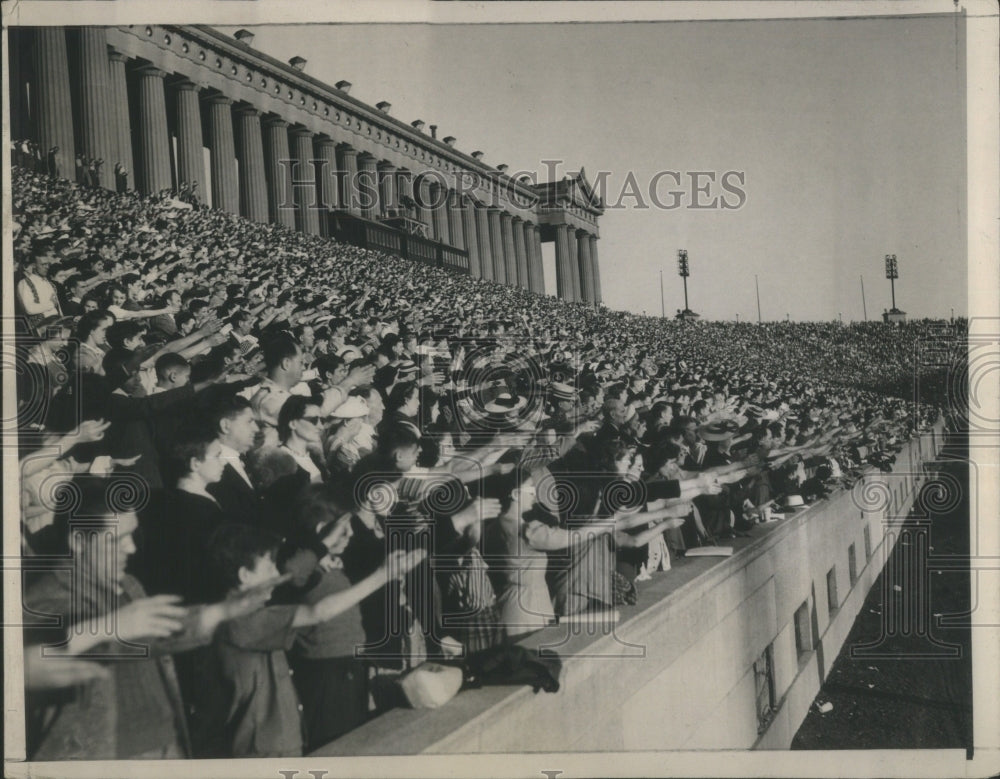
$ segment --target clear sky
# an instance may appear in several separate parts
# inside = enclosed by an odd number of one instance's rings
[[[309,59],[306,72],[331,84],[343,78],[353,83],[351,94],[368,103],[390,101],[394,117],[439,125],[438,138],[453,134],[461,151],[484,150],[486,162],[546,175],[542,160],[563,160],[559,174],[584,168],[592,181],[606,170],[604,195],[610,207],[601,220],[600,258],[604,300],[610,307],[659,314],[661,268],[668,315],[684,305],[681,281],[676,274],[676,249],[690,253],[690,307],[710,319],[756,319],[754,275],[759,275],[763,319],[862,319],[861,279],[863,273],[869,319],[890,305],[889,283],[884,279],[884,254],[898,257],[897,303],[913,317],[966,313],[965,58],[953,16],[883,19],[472,25],[315,25],[255,27],[254,48],[284,60],[297,53]],[[744,174],[729,181],[746,195],[740,208],[692,209],[691,172],[714,171],[717,180],[699,202],[722,197],[734,205],[740,199],[720,186],[727,170]],[[678,208],[656,208],[648,193],[659,171],[680,172],[682,185],[660,176],[659,203],[672,204],[671,190],[684,191]],[[548,291],[555,289],[551,244],[544,250]],[[632,174],[641,196],[619,196]]]

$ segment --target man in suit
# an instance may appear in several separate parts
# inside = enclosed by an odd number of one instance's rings
[[[222,459],[225,464],[221,480],[208,488],[229,520],[261,527],[262,521],[262,504],[243,462],[243,456],[256,445],[260,429],[250,402],[240,395],[232,395],[219,399],[212,409],[211,417],[214,428],[222,445]]]
[[[277,521],[273,507],[269,508],[251,480],[243,461],[243,456],[259,444],[262,434],[250,403],[241,395],[229,395],[219,398],[213,405],[210,412],[213,428],[222,447],[221,458],[225,464],[221,479],[207,488],[210,494],[217,500],[227,521],[249,525],[275,533],[283,539],[277,560],[283,572],[291,572],[294,578],[288,587],[304,586],[316,569],[318,561],[326,556],[327,550],[313,530],[296,527]]]

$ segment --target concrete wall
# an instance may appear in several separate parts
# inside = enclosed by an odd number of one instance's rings
[[[533,694],[528,688],[496,687],[465,691],[438,711],[394,710],[314,754],[319,755],[680,749],[787,749],[882,568],[917,493],[923,462],[933,459],[941,445],[941,427],[907,443],[891,474],[872,470],[850,491],[842,491],[774,525],[759,526],[748,540],[737,539],[731,558],[685,558],[640,587],[640,604],[622,609],[618,624],[591,632],[582,626],[554,626],[522,640],[525,647],[557,646],[564,663],[560,692]],[[764,734],[759,735],[753,663],[771,646],[776,710]],[[828,573],[836,579],[836,606],[828,603]],[[856,580],[851,583],[848,549],[855,548]],[[803,618],[797,647],[795,621],[797,610]],[[864,528],[870,529],[871,555],[866,555]]]

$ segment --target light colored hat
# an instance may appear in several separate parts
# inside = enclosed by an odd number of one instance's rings
[[[356,396],[351,396],[336,408],[332,413],[333,417],[348,419],[362,417],[366,416],[369,412],[369,408],[367,403],[362,397]]]
[[[514,395],[506,391],[502,391],[491,401],[484,404],[483,408],[487,413],[500,415],[504,415],[516,412],[523,408],[528,400],[524,397]]]
[[[783,502],[783,508],[788,509],[796,509],[805,508],[805,504],[801,495],[794,494],[786,496]]]
[[[576,390],[571,386],[562,382],[552,382],[550,385],[550,393],[553,399],[562,401],[573,400],[576,398]]]
[[[698,434],[704,441],[722,441],[730,439],[734,437],[739,433],[740,426],[734,419],[721,419],[701,425],[698,430]]]
[[[463,673],[459,667],[430,662],[424,662],[400,678],[399,684],[409,703],[414,709],[427,708],[436,708],[446,703],[457,694],[463,682]]]
[[[417,372],[417,366],[412,360],[403,360],[398,363],[396,367],[397,371],[397,380],[403,377],[410,376]]]
[[[357,347],[351,346],[345,346],[336,354],[347,363],[348,363],[361,358],[363,356],[361,352]]]

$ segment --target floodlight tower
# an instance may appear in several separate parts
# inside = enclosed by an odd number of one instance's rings
[[[678,274],[682,277],[684,285],[685,306],[683,311],[677,317],[684,320],[695,320],[699,315],[690,310],[688,300],[687,279],[690,274],[687,250],[681,249],[678,252]]]
[[[690,274],[689,269],[688,254],[686,250],[680,249],[678,252],[678,273],[683,278],[685,302],[685,311],[689,311],[687,284],[687,279]]]
[[[892,303],[892,308],[883,314],[883,318],[886,323],[902,323],[906,321],[906,317],[905,312],[897,308],[895,299],[894,282],[899,276],[897,259],[895,254],[885,254],[885,277],[890,280],[891,285]]]
[[[894,282],[899,277],[898,272],[898,265],[896,255],[888,253],[885,257],[885,272],[886,278],[890,280],[891,284],[892,298],[892,311],[896,311],[896,306],[894,290]]]

